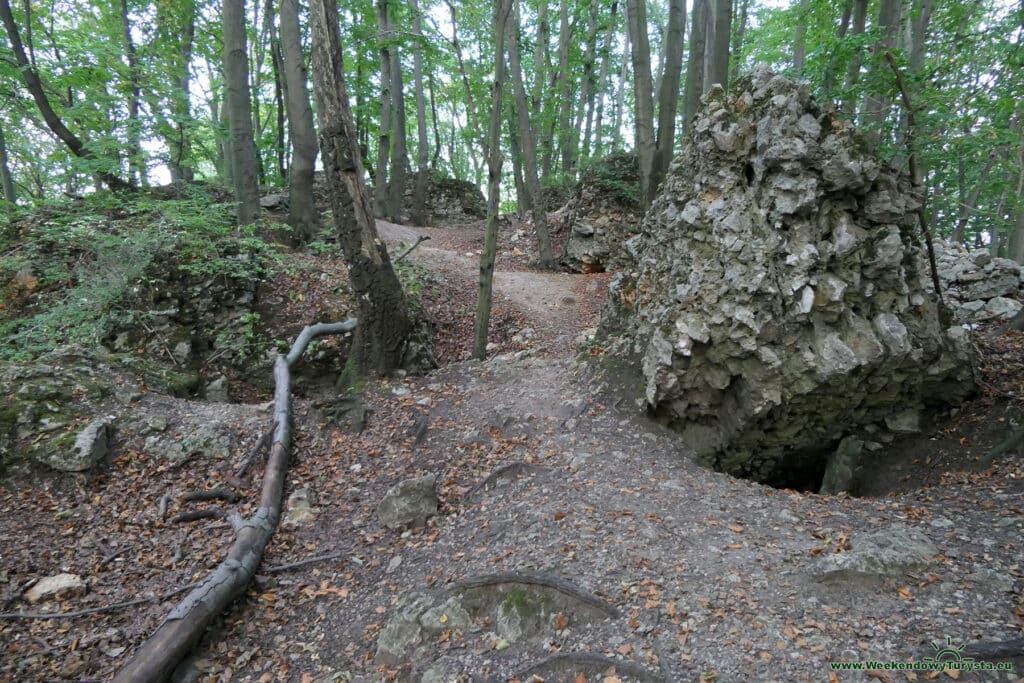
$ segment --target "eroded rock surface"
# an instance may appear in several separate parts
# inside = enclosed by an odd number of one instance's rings
[[[643,215],[638,203],[639,187],[639,166],[636,156],[631,154],[616,154],[605,158],[584,170],[575,195],[568,205],[568,223],[570,230],[562,261],[572,269],[584,272],[596,272],[616,269],[624,263],[623,242],[638,231]]]
[[[708,94],[684,153],[674,162],[639,234],[626,243],[636,261],[612,284],[612,299],[601,324],[614,350],[639,360],[646,385],[646,407],[677,430],[701,458],[719,470],[769,483],[794,485],[794,476],[820,480],[828,456],[844,436],[887,429],[886,420],[898,412],[900,426],[916,423],[918,412],[932,404],[957,403],[973,389],[963,329],[950,327],[927,288],[927,273],[914,212],[920,206],[906,179],[871,154],[850,125],[816,105],[805,86],[760,69],[738,81],[730,97],[715,88]]]
[[[1021,266],[1010,259],[994,257],[985,249],[969,251],[960,246],[936,240],[935,246],[937,271],[944,294],[958,322],[982,322],[987,320],[1012,318],[1022,308],[1021,301],[1024,297],[1024,279]]]

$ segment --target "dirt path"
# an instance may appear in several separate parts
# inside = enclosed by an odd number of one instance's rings
[[[1019,639],[1024,621],[1024,471],[1018,458],[981,473],[945,475],[936,485],[873,499],[829,497],[768,488],[698,468],[675,436],[645,418],[631,394],[615,387],[629,374],[605,357],[577,362],[575,338],[595,322],[608,277],[519,271],[497,273],[496,292],[522,313],[519,354],[504,349],[486,362],[455,363],[424,377],[376,381],[363,394],[369,417],[362,432],[348,431],[328,397],[296,401],[296,460],[289,474],[289,494],[302,491],[311,509],[278,530],[257,582],[205,642],[194,665],[205,681],[377,682],[528,681],[535,672],[546,681],[920,681],[935,672],[831,672],[830,661],[922,661],[940,644]],[[44,506],[14,491],[4,499],[3,538],[17,539],[22,572],[0,577],[13,586],[0,599],[12,603],[25,576],[67,570],[87,575],[94,588],[85,606],[164,591],[215,564],[226,525],[194,526],[177,542],[167,542],[168,526],[152,519],[160,495],[224,483],[235,462],[197,461],[167,477],[147,456],[140,440],[130,441],[109,480],[66,486]],[[68,622],[1,622],[0,680],[32,680],[23,673],[47,671],[54,680],[107,677],[167,612],[167,605],[151,604]],[[381,236],[392,244],[432,234],[409,258],[429,270],[449,272],[469,283],[462,306],[471,304],[477,264],[472,234],[383,224]],[[892,539],[915,533],[934,545],[935,555],[882,576],[829,572],[826,563],[867,546],[874,532],[894,529]],[[396,533],[381,525],[376,507],[390,487],[406,478],[436,474],[441,508],[423,527]],[[89,511],[111,518],[94,550],[67,543],[67,537],[89,532]],[[941,679],[1017,681],[1024,661],[1017,659],[1015,672],[947,673]],[[168,410],[165,397],[143,397],[133,409],[138,422]],[[201,423],[208,406],[180,403],[189,416],[170,431]],[[133,470],[142,480],[135,495],[124,496],[124,478]],[[334,558],[278,572],[266,569],[326,555]],[[51,550],[35,558],[24,539]],[[245,458],[255,434],[233,456]],[[382,642],[401,652],[380,653]]]

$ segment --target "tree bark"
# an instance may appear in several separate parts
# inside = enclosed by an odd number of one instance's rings
[[[737,76],[741,62],[740,58],[744,44],[745,33],[748,22],[748,18],[749,0],[741,0],[738,16],[738,22],[733,33],[731,53],[734,57],[730,73],[730,79],[734,81]]]
[[[254,577],[266,547],[275,532],[280,515],[291,447],[290,368],[301,356],[310,340],[318,336],[348,332],[357,326],[354,319],[342,323],[312,326],[303,329],[287,356],[278,355],[274,367],[275,388],[274,397],[274,436],[264,475],[259,509],[245,521],[237,516],[231,520],[236,534],[225,560],[186,596],[113,679],[115,683],[136,683],[168,680],[181,660],[193,649],[209,625],[237,598],[243,594]]]
[[[689,131],[700,104],[700,98],[704,91],[704,85],[706,36],[708,16],[708,0],[694,0],[693,13],[691,22],[690,41],[690,51],[688,61],[683,101],[683,114],[684,130]]]
[[[830,100],[832,99],[836,76],[837,64],[837,59],[834,52],[827,60],[827,67],[823,79],[823,91]],[[852,14],[853,4],[853,0],[844,0],[839,26],[836,33],[836,37],[840,42],[845,38],[848,31]]]
[[[807,15],[809,11],[809,0],[800,0],[796,7],[797,21],[795,30],[793,60],[793,70],[796,77],[800,79],[803,75],[806,52],[806,43]]]
[[[399,367],[403,361],[412,324],[405,297],[384,245],[378,235],[364,179],[364,171],[344,77],[344,69],[337,6],[333,0],[311,0],[311,16],[313,55],[312,64],[322,160],[329,186],[334,221],[350,277],[354,298],[358,302],[359,322],[346,371],[349,380],[370,373],[382,374]]]
[[[391,62],[392,94],[392,141],[391,176],[388,183],[388,212],[391,222],[401,223],[407,177],[409,168],[403,74],[397,46],[393,46],[390,52]],[[392,36],[397,35],[389,18],[390,32]]]
[[[572,104],[571,81],[569,73],[569,62],[570,32],[568,0],[560,0],[559,8],[560,24],[558,57],[559,61],[559,112],[558,121],[559,131],[558,142],[561,159],[562,184],[565,185],[575,181],[576,146],[575,133],[572,124]]]
[[[4,200],[12,204],[16,203],[17,195],[12,175],[10,169],[7,144],[2,125],[0,125],[0,188],[2,188],[2,195]]]
[[[859,80],[860,73],[863,57],[863,49],[857,48],[848,66],[844,86],[845,95],[843,101],[843,110],[851,118],[856,117],[855,95],[852,90]],[[869,0],[854,0],[853,23],[851,35],[855,39],[865,33],[867,11]]]
[[[646,4],[645,0],[627,0],[627,19],[632,40],[631,56],[634,78],[634,101],[635,147],[639,162],[640,176],[640,203],[642,211],[649,208],[654,196],[654,179],[655,143],[653,127],[653,101],[650,50],[647,29]]]
[[[882,139],[882,128],[889,116],[892,105],[892,99],[887,86],[891,82],[888,77],[889,65],[885,63],[885,57],[895,45],[899,33],[902,4],[902,0],[880,0],[876,28],[880,31],[879,39],[873,49],[873,63],[871,67],[873,76],[869,82],[870,87],[863,100],[863,114],[861,124],[866,127],[865,138],[876,148]]]
[[[429,163],[428,135],[424,89],[422,17],[417,0],[410,0],[410,8],[413,20],[414,45],[413,56],[413,71],[417,128],[417,169],[411,209],[411,221],[417,225],[426,225],[428,221],[426,214],[426,196],[430,170]]]
[[[438,162],[442,147],[442,142],[438,118],[438,110],[436,104],[434,79],[432,74],[428,75],[429,98],[431,113],[431,122],[434,135],[434,149],[430,164],[430,168],[433,170],[438,170]]]
[[[251,102],[249,82],[244,0],[223,0],[222,16],[224,41],[224,76],[226,95],[228,124],[230,133],[233,177],[239,225],[250,225],[256,222],[260,211],[256,151],[253,136]]]
[[[595,68],[596,59],[599,5],[598,0],[590,0],[589,9],[588,28],[582,78],[582,84],[573,135],[576,141],[582,140],[582,146],[577,145],[577,156],[573,167],[578,167],[581,159],[586,160],[589,150],[591,130],[593,119],[597,86]]]
[[[389,42],[391,37],[389,22],[388,0],[377,0],[376,7],[378,26],[378,38],[380,61],[381,112],[379,121],[378,144],[374,178],[374,200],[375,216],[383,218],[389,214],[388,169],[391,153],[392,110],[391,93],[392,86],[390,48]]]
[[[492,97],[489,132],[487,221],[485,231],[484,249],[481,255],[479,273],[479,293],[474,328],[473,357],[480,360],[485,359],[492,299],[493,272],[496,254],[497,228],[499,217],[502,158],[500,143],[503,92],[505,77],[505,43],[506,29],[513,0],[494,0],[494,81],[492,85]]]
[[[714,38],[709,66],[710,82],[705,84],[705,89],[715,84],[721,85],[728,92],[728,85],[731,33],[732,0],[714,0],[714,11],[713,15],[714,31]]]
[[[299,243],[308,243],[316,235],[319,219],[314,200],[314,184],[315,162],[318,150],[312,110],[307,84],[308,78],[301,38],[298,0],[281,0],[280,19],[281,44],[284,64],[284,78],[286,85],[288,126],[292,149],[292,155],[289,174],[289,223],[295,232]]]
[[[532,94],[533,132],[537,144],[540,161],[540,181],[543,186],[549,180],[551,173],[554,140],[553,125],[549,123],[552,98],[548,96],[550,37],[550,25],[548,11],[548,0],[542,0],[538,3],[537,34],[534,55],[534,67],[535,75]],[[535,201],[541,201],[538,196]]]
[[[507,34],[509,61],[513,86],[520,141],[523,152],[523,164],[525,189],[530,199],[533,221],[538,243],[538,266],[545,269],[554,268],[555,265],[546,218],[546,208],[540,196],[540,184],[538,174],[537,151],[533,128],[531,127],[527,105],[527,97],[522,73],[520,45],[518,36],[519,28],[519,11],[514,11],[513,25]]]
[[[680,92],[683,55],[683,36],[686,19],[686,7],[685,0],[669,0],[669,15],[664,44],[664,60],[659,81],[658,104],[658,122],[652,183],[653,192],[657,191],[672,159],[674,147],[676,118]]]
[[[129,173],[132,182],[140,182],[145,186],[148,180],[146,176],[145,161],[141,147],[141,122],[139,116],[141,86],[137,55],[135,46],[131,33],[131,25],[127,0],[120,0],[120,15],[125,55],[128,67],[128,96],[127,100],[128,116],[126,137]]]
[[[595,156],[601,158],[603,149],[603,122],[607,86],[609,77],[611,57],[611,46],[615,31],[618,4],[618,0],[612,0],[609,21],[605,32],[601,50],[601,66],[597,92],[596,120],[594,126],[594,148]]]
[[[52,107],[36,70],[29,62],[10,8],[9,0],[0,0],[0,17],[7,32],[16,63],[21,71],[25,83],[48,127],[68,148],[74,156],[86,159],[96,159],[95,154],[76,136],[68,129]],[[135,189],[132,183],[125,181],[108,171],[98,171],[95,175],[113,190],[119,191]]]
[[[623,6],[625,20],[625,35],[618,87],[616,95],[614,114],[612,148],[619,151],[623,144],[621,131],[624,109],[626,83],[629,73],[629,66],[632,40],[630,30],[628,3]]]

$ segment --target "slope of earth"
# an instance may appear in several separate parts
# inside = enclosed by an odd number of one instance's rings
[[[578,359],[575,341],[596,322],[607,278],[502,270],[495,278],[500,323],[496,350],[486,362],[454,362],[427,376],[370,383],[361,397],[365,428],[352,430],[348,399],[327,394],[296,399],[295,460],[288,476],[289,520],[277,531],[254,588],[218,622],[191,663],[193,679],[208,681],[528,681],[621,681],[916,680],[1019,680],[1022,660],[1013,672],[832,672],[829,662],[920,661],[936,654],[936,645],[1019,639],[1024,621],[1022,550],[1024,475],[1018,450],[980,472],[950,473],[878,498],[827,497],[760,486],[698,468],[674,437],[637,413],[634,391],[619,386],[626,374],[596,348]],[[160,595],[203,576],[219,559],[231,530],[219,517],[172,525],[169,515],[197,507],[245,513],[257,496],[256,472],[238,473],[259,436],[260,405],[218,406],[144,395],[134,407],[136,421],[165,415],[172,433],[183,434],[210,420],[239,425],[244,436],[229,459],[193,459],[173,467],[149,454],[135,433],[121,435],[112,469],[97,478],[68,475],[36,488],[0,489],[0,611],[75,610]],[[154,601],[62,620],[0,619],[0,680],[104,680],[166,616],[170,603]],[[463,330],[475,304],[478,242],[471,232],[381,225],[382,236],[394,246],[431,234],[407,259],[446,282],[440,295],[452,329]],[[436,475],[441,508],[424,526],[396,533],[381,524],[376,507],[393,484],[424,474]],[[30,607],[21,597],[30,580],[66,571],[83,575],[90,587],[86,595]],[[876,543],[879,530],[897,542],[931,548],[924,558],[892,553],[877,572],[840,571],[836,562]],[[497,612],[483,608],[463,620],[449,598],[470,586],[494,585],[505,583]],[[238,503],[183,503],[183,492],[224,487],[240,495]],[[543,619],[531,619],[526,608],[537,594]],[[506,230],[499,248],[519,259]],[[376,656],[383,642],[403,652]],[[431,625],[421,609],[439,605]],[[450,340],[450,359],[466,351]]]

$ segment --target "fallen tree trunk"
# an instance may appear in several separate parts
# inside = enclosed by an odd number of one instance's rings
[[[231,521],[236,533],[234,542],[220,565],[184,598],[113,679],[115,683],[136,683],[167,680],[177,666],[194,647],[212,621],[246,590],[253,577],[278,523],[290,449],[290,367],[299,359],[309,342],[315,337],[351,331],[356,327],[356,320],[350,319],[341,323],[312,325],[300,333],[287,356],[278,356],[275,363],[274,436],[264,475],[259,508],[247,520],[235,515]]]

